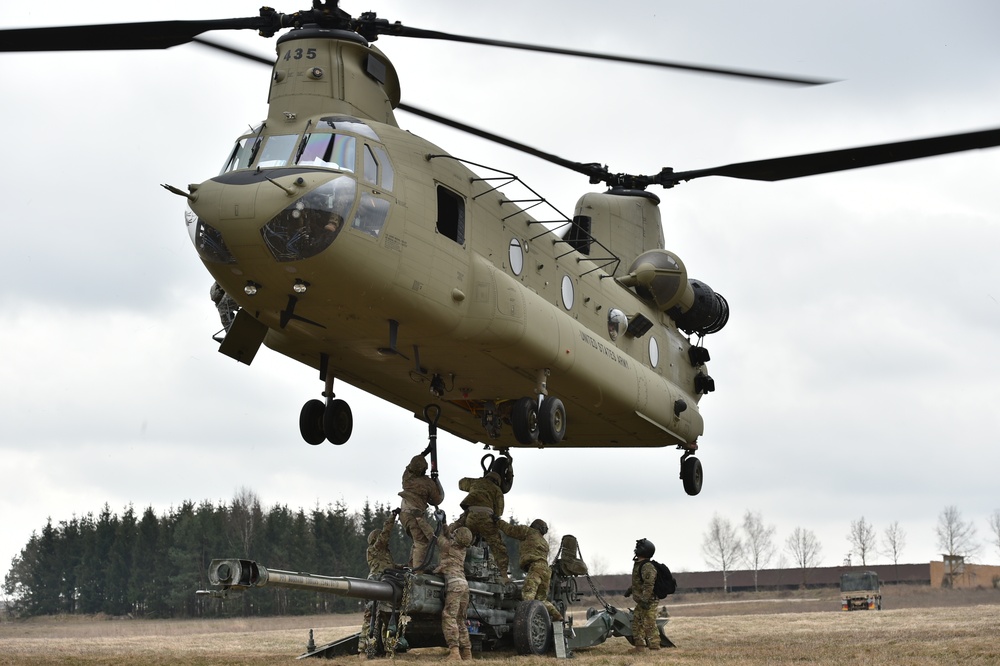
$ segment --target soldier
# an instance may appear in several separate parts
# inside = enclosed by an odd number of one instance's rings
[[[401,511],[397,508],[392,511],[381,529],[371,531],[367,540],[366,560],[369,567],[368,579],[377,580],[385,570],[394,566],[389,548],[389,540],[395,519]],[[363,658],[367,657],[368,642],[371,624],[372,608],[375,602],[367,602],[364,607],[363,623],[359,640],[359,655]]]
[[[633,560],[632,583],[625,593],[625,597],[632,596],[635,602],[632,624],[632,633],[634,646],[630,652],[641,653],[647,650],[660,650],[660,640],[656,620],[657,599],[653,591],[657,573],[656,568],[650,561],[655,552],[655,544],[644,538],[636,541]]]
[[[472,542],[472,533],[467,527],[458,527],[457,523],[450,526],[445,525],[439,541],[441,546],[440,557],[440,564],[437,570],[445,579],[444,605],[441,618],[443,634],[449,649],[448,660],[472,660],[471,642],[466,622],[469,602],[469,589],[464,567],[467,548]]]
[[[402,498],[400,510],[400,521],[403,528],[413,541],[411,553],[411,567],[415,569],[423,565],[430,542],[434,535],[434,530],[425,517],[428,504],[438,507],[444,499],[444,490],[436,476],[432,478],[425,475],[428,465],[424,457],[429,452],[429,448],[421,454],[413,457],[406,467],[402,476],[402,490],[398,494]]]
[[[497,523],[498,527],[507,535],[521,541],[519,567],[526,572],[522,588],[522,600],[538,600],[543,603],[553,621],[562,621],[563,617],[556,608],[548,599],[548,595],[551,576],[551,568],[548,562],[549,552],[549,544],[545,537],[548,531],[547,524],[541,519],[534,520],[529,526],[513,525],[501,519]]]
[[[468,493],[460,504],[464,512],[459,521],[471,530],[472,534],[481,536],[490,547],[504,584],[509,582],[509,557],[496,523],[503,513],[504,501],[500,475],[495,472],[489,472],[483,477],[478,478],[464,477],[459,482],[459,489]]]

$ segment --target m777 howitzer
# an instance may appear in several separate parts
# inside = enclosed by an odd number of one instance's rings
[[[484,543],[478,540],[467,549],[465,571],[470,591],[467,621],[474,652],[512,650],[520,654],[568,656],[575,650],[597,646],[614,635],[632,641],[632,611],[614,608],[601,599],[602,609],[590,608],[585,623],[576,624],[567,610],[581,599],[576,578],[583,576],[590,580],[585,563],[578,557],[575,537],[565,536],[554,564],[548,597],[566,620],[553,623],[542,601],[521,599],[521,581],[503,583]],[[253,561],[236,559],[212,560],[208,575],[209,581],[216,589],[198,592],[219,597],[257,587],[278,587],[322,592],[369,601],[372,616],[366,650],[370,656],[389,655],[412,648],[446,646],[440,623],[445,587],[442,576],[403,569],[389,569],[377,580],[333,576],[269,569]],[[330,657],[358,652],[360,633],[323,646],[313,646],[310,632],[310,646],[304,656]],[[659,618],[658,623],[662,646],[673,646],[663,631],[667,618]]]

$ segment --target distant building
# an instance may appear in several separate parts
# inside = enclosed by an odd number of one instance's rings
[[[913,564],[821,567],[806,569],[765,569],[757,572],[757,588],[768,590],[790,590],[806,588],[839,588],[841,574],[850,571],[875,571],[883,585],[926,585],[931,587],[978,588],[1000,587],[1000,566],[983,565],[951,561],[932,561],[925,564]],[[678,584],[678,593],[723,591],[723,577],[720,571],[701,572],[673,572]],[[631,584],[631,575],[603,575],[591,577],[602,594],[621,595]],[[755,589],[752,571],[738,570],[728,572],[727,582],[730,592],[751,591]],[[580,592],[589,593],[588,586],[580,585]]]

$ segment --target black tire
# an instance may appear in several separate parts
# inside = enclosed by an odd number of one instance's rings
[[[552,631],[551,620],[545,607],[541,601],[534,600],[520,602],[515,610],[512,635],[515,649],[519,655],[543,655],[549,651],[552,641]]]
[[[311,445],[317,445],[322,443],[326,438],[324,430],[324,418],[325,406],[323,402],[319,400],[314,399],[305,403],[300,412],[300,418],[299,423],[301,435],[306,442]]]
[[[539,432],[539,439],[546,444],[557,444],[561,442],[566,432],[567,421],[565,407],[560,399],[549,396],[543,400],[538,414]]]
[[[703,479],[703,473],[702,466],[698,458],[691,456],[684,460],[681,467],[681,477],[684,489],[687,494],[691,496],[698,495],[702,489]]]
[[[514,436],[520,444],[527,445],[537,443],[539,436],[539,423],[537,401],[530,397],[522,397],[515,402],[511,415],[511,423]]]
[[[511,458],[504,456],[499,456],[493,463],[490,468],[490,472],[496,472],[501,478],[501,482],[500,487],[502,492],[506,494],[510,491],[513,481],[513,471],[511,465]]]
[[[326,439],[336,445],[342,445],[350,438],[353,428],[353,417],[351,409],[348,403],[339,399],[335,399],[326,406],[323,415],[323,429]]]

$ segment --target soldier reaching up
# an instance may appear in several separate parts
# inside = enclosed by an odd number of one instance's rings
[[[519,565],[526,573],[522,589],[522,600],[538,600],[543,603],[553,621],[562,621],[563,617],[548,598],[551,575],[551,568],[548,562],[549,552],[549,545],[545,536],[548,530],[547,524],[542,519],[536,519],[528,526],[511,524],[501,519],[497,524],[501,531],[521,542]]]
[[[411,552],[411,567],[415,569],[423,566],[434,530],[425,517],[428,505],[438,506],[444,501],[444,490],[436,476],[432,478],[426,475],[428,464],[424,457],[429,452],[429,448],[421,454],[413,457],[402,474],[402,489],[398,494],[402,499],[400,509],[400,523],[413,542]]]

